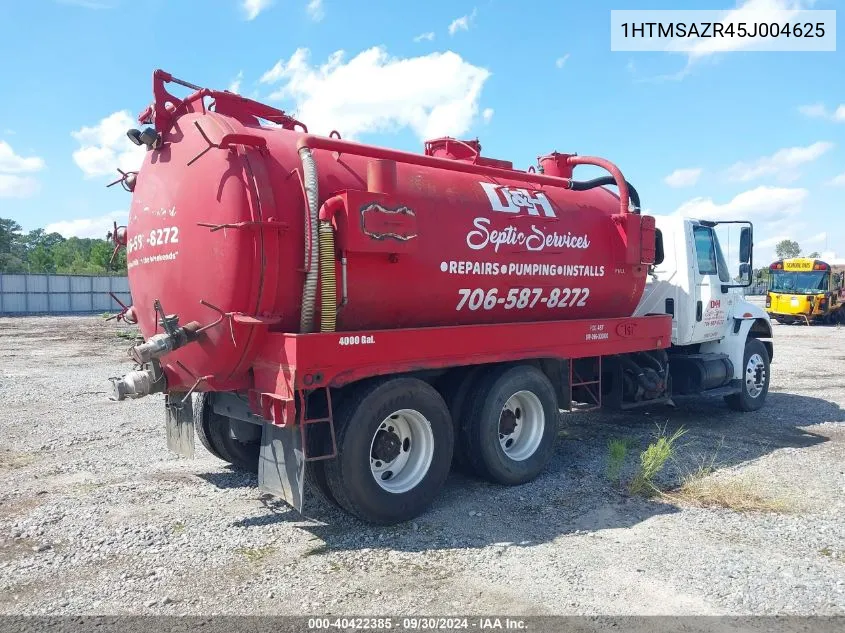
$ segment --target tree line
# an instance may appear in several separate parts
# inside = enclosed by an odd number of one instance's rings
[[[17,222],[10,219],[0,218],[0,272],[5,273],[101,274],[127,274],[125,249],[121,249],[110,263],[115,245],[105,239],[65,237],[57,233],[48,233],[43,229],[36,229],[25,233]]]
[[[799,257],[801,254],[801,248],[797,241],[786,239],[778,243],[775,248],[776,254],[779,259],[783,259]],[[814,251],[804,256],[808,258],[816,258],[820,257],[820,253],[818,251]]]

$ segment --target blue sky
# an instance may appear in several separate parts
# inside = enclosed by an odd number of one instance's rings
[[[102,236],[115,218],[123,221],[130,196],[118,187],[105,188],[114,167],[138,159],[124,133],[151,98],[151,74],[158,67],[199,85],[236,90],[293,111],[318,133],[337,128],[346,138],[420,152],[424,138],[444,134],[481,139],[484,154],[527,168],[538,156],[554,150],[604,156],[614,161],[639,190],[645,209],[654,214],[684,213],[755,221],[756,262],[770,260],[776,239],[796,238],[805,250],[833,251],[845,258],[843,234],[837,230],[845,209],[845,59],[842,52],[725,52],[689,57],[682,53],[610,51],[610,9],[733,9],[736,2],[606,1],[533,3],[497,0],[51,0],[0,3],[0,66],[4,87],[0,107],[0,217],[12,217],[26,229],[48,226],[67,235]],[[738,4],[767,8],[837,9],[837,0],[740,0]]]

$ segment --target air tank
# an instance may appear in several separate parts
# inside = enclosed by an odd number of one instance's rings
[[[202,89],[181,101],[164,90],[171,76],[158,70],[154,78],[155,102],[138,120],[153,127],[129,135],[148,147],[144,162],[134,179],[126,238],[129,283],[140,330],[147,338],[163,330],[154,305],[183,323],[197,322],[205,329],[197,342],[164,357],[169,382],[190,383],[209,375],[221,385],[245,375],[269,331],[304,333],[325,331],[366,333],[374,330],[515,322],[622,317],[632,315],[644,289],[648,257],[654,243],[653,219],[630,212],[628,201],[602,186],[579,192],[567,187],[576,159],[556,152],[540,158],[537,170],[518,171],[508,162],[482,156],[479,142],[442,138],[426,142],[423,153],[413,154],[345,142],[334,132],[329,138],[308,134],[305,126],[277,110],[230,93]]]

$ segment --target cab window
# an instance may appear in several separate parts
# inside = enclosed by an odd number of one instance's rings
[[[714,275],[718,273],[717,266],[717,262],[712,230],[708,227],[700,226],[693,226],[696,253],[698,265],[698,270],[701,275]]]

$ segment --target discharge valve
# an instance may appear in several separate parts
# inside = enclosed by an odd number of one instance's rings
[[[129,354],[137,363],[142,365],[147,363],[196,340],[201,326],[199,322],[193,321],[178,327],[178,315],[165,315],[160,302],[157,299],[154,303],[155,312],[160,316],[159,323],[166,332],[155,335],[143,343],[130,348]]]
[[[145,342],[130,348],[129,354],[136,363],[142,367],[119,378],[110,378],[113,390],[111,399],[121,401],[127,397],[138,398],[154,393],[164,391],[164,377],[157,363],[157,359],[198,339],[201,329],[201,324],[195,320],[179,327],[177,315],[165,315],[160,302],[156,299],[153,306],[160,317],[159,322],[165,332],[151,337]]]

